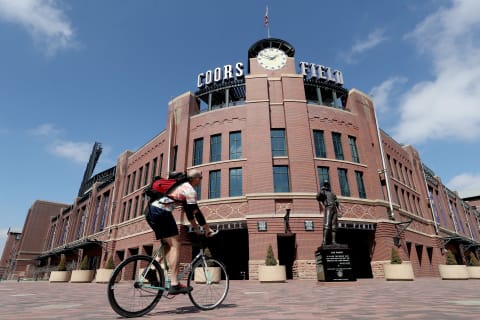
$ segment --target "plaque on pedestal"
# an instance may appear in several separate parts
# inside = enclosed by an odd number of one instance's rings
[[[356,281],[356,277],[353,268],[351,258],[351,249],[347,245],[339,244],[334,244],[330,245],[326,245],[319,247],[315,253],[317,273],[317,281],[333,282],[352,281]]]

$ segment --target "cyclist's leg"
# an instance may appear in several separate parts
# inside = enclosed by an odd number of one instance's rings
[[[178,285],[178,280],[179,258],[180,246],[179,235],[170,237],[162,239],[168,245],[168,251],[165,252],[167,258],[169,269],[171,273],[171,285]]]

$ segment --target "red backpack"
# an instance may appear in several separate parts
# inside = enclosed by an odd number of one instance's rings
[[[152,183],[145,189],[144,194],[148,197],[150,202],[157,200],[165,196],[167,196],[177,187],[181,184],[187,181],[186,174],[182,173],[171,173],[168,178],[154,177]]]

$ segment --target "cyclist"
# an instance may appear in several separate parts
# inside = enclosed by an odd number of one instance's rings
[[[185,212],[188,219],[196,233],[200,233],[199,225],[202,226],[207,237],[211,237],[217,234],[219,230],[214,230],[209,227],[203,215],[198,206],[197,199],[197,194],[194,187],[198,186],[202,178],[202,174],[197,170],[190,170],[187,175],[187,181],[181,184],[172,191],[169,195],[153,201],[149,203],[146,220],[155,233],[157,240],[161,239],[166,246],[166,253],[171,272],[171,286],[168,293],[172,295],[191,292],[192,287],[188,287],[178,281],[180,246],[178,227],[172,213],[175,203],[179,203]],[[158,280],[155,272],[148,271],[145,278],[154,286],[158,286]],[[157,259],[159,263],[160,258]]]

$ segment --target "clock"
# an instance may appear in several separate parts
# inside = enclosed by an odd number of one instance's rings
[[[287,54],[283,51],[279,49],[275,48],[267,48],[262,50],[258,53],[257,60],[260,65],[264,68],[268,70],[276,70],[280,69],[286,65],[287,59]]]

